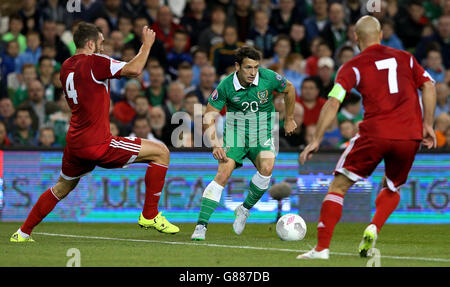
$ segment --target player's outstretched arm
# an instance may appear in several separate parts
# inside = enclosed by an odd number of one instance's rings
[[[436,91],[435,86],[432,81],[426,81],[421,87],[422,94],[423,114],[423,139],[422,144],[429,149],[436,148],[437,144],[436,136],[433,127],[434,116],[436,104]]]
[[[289,135],[293,133],[297,126],[294,120],[294,115],[295,99],[296,95],[295,92],[295,88],[290,81],[287,81],[286,87],[284,91],[283,91],[285,102],[286,118],[285,123],[285,127],[284,125],[286,135]]]
[[[330,97],[322,108],[320,114],[315,135],[313,141],[309,144],[306,147],[300,155],[299,160],[302,165],[308,160],[312,157],[313,153],[317,152],[324,135],[324,134],[327,129],[332,123],[337,115],[339,108],[341,102],[334,97]]]
[[[227,157],[225,152],[223,149],[221,144],[218,139],[216,131],[216,119],[220,114],[220,110],[214,107],[209,103],[206,108],[204,117],[205,131],[209,141],[212,145],[213,149],[213,155],[216,160],[223,161],[227,161]]]
[[[137,55],[129,62],[122,68],[121,76],[130,77],[138,77],[142,72],[147,62],[148,57],[152,46],[155,40],[156,35],[154,31],[146,26],[142,30],[142,44],[140,49]]]

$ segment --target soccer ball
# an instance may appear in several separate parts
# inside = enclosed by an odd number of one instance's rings
[[[305,222],[302,217],[296,214],[290,213],[291,214],[286,214],[281,217],[278,221],[276,225],[276,230],[277,234],[281,240],[288,241],[293,241],[302,240],[305,236],[307,231],[307,227]]]

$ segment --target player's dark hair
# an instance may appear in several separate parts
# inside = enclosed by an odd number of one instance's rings
[[[90,40],[97,41],[98,37],[99,37],[99,33],[101,33],[101,29],[95,25],[91,23],[81,22],[74,33],[73,38],[75,45],[77,49],[84,48],[85,44]]]
[[[260,61],[261,59],[261,54],[259,51],[252,47],[246,46],[242,46],[244,47],[239,48],[236,53],[236,62],[240,65],[241,65],[244,59],[247,58],[257,61]]]

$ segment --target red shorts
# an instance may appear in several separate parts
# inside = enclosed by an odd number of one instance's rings
[[[357,181],[363,178],[370,176],[381,161],[384,160],[385,166],[385,175],[388,186],[391,191],[397,191],[399,187],[405,183],[415,158],[417,152],[420,145],[420,141],[414,140],[394,140],[370,137],[366,137],[358,135],[351,139],[349,146],[345,150],[337,164],[335,172],[346,176],[353,181]]]
[[[64,150],[62,162],[62,167],[61,176],[67,180],[72,180],[80,177],[92,171],[97,166],[109,169],[115,168],[126,167],[134,161],[137,157],[141,148],[141,138],[121,137],[112,137],[109,144],[91,146],[84,148],[71,148],[67,144]]]

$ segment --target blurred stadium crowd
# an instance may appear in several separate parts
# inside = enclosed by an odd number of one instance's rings
[[[1,8],[0,45],[1,66],[0,113],[0,147],[21,146],[63,147],[70,118],[70,110],[65,100],[59,77],[61,63],[76,52],[72,34],[80,21],[92,22],[100,27],[104,35],[104,54],[123,61],[129,61],[137,54],[141,43],[140,36],[143,26],[148,25],[156,32],[157,37],[144,73],[137,79],[115,79],[110,81],[111,101],[110,114],[112,135],[135,136],[163,141],[167,146],[193,147],[193,134],[186,133],[172,141],[171,133],[181,122],[171,119],[174,113],[184,111],[182,122],[199,115],[194,110],[195,104],[206,105],[208,97],[222,78],[234,71],[234,51],[245,44],[257,47],[263,54],[262,66],[276,71],[294,84],[297,94],[295,117],[298,127],[294,135],[286,137],[283,130],[284,100],[283,95],[274,95],[275,108],[279,113],[280,147],[302,147],[311,140],[320,111],[333,84],[338,68],[360,52],[353,35],[356,19],[370,13],[382,22],[383,38],[382,44],[411,52],[436,81],[437,101],[435,124],[439,149],[450,149],[450,0],[429,0],[425,1],[403,0],[380,0],[380,11],[369,13],[365,0],[211,0],[79,0],[81,11],[68,12],[66,0],[2,0]],[[363,110],[360,94],[355,90],[348,94],[332,127],[326,133],[322,148],[345,148],[349,140],[358,132],[358,123],[362,120]]]

